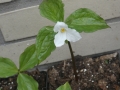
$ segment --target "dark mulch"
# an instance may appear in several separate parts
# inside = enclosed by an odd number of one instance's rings
[[[106,55],[98,57],[92,58],[86,58],[88,57],[83,58],[79,56],[76,57],[76,62],[78,77],[79,79],[77,84],[75,81],[75,77],[73,73],[72,66],[72,61],[70,60],[65,60],[62,62],[58,64],[51,67],[48,71],[49,82],[50,82],[49,86],[49,90],[56,90],[56,88],[68,81],[70,84],[72,88],[72,90],[120,90],[120,64],[117,52],[112,54]]]
[[[18,75],[6,78],[0,78],[0,89],[3,90],[17,90],[17,76]],[[37,90],[46,90],[46,76],[47,76],[46,72],[43,71],[41,72],[37,70],[35,70],[31,72],[24,72],[26,73],[34,78],[39,84],[39,89]]]

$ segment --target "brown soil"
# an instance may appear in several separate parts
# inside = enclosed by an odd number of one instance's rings
[[[3,90],[17,90],[17,76],[18,75],[7,78],[0,78],[0,89]],[[34,78],[39,84],[39,90],[46,90],[46,75],[47,77],[46,72],[42,71],[44,72],[37,71],[39,70],[35,70],[31,72],[25,72]]]
[[[106,55],[98,57],[91,58],[76,56],[75,58],[76,60],[76,64],[78,77],[79,79],[77,84],[75,81],[75,77],[73,73],[72,66],[72,61],[70,60],[65,60],[62,62],[58,64],[53,66],[48,70],[49,83],[49,90],[56,90],[56,88],[68,81],[70,84],[72,88],[72,90],[120,90],[120,64],[117,53],[113,53],[113,54]]]

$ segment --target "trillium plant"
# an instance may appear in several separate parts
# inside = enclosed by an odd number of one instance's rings
[[[36,43],[26,48],[22,54],[20,55],[19,62],[19,70],[16,66],[10,59],[6,58],[0,57],[0,78],[4,78],[9,77],[15,75],[17,75],[17,80],[18,86],[17,90],[38,90],[38,83],[31,77],[25,73],[24,72],[30,69],[31,69],[37,65],[38,65],[48,57],[51,53],[52,52],[58,47],[58,48],[65,44],[68,44],[68,48],[69,47],[73,65],[73,69],[75,76],[76,83],[78,81],[75,62],[73,51],[70,42],[75,42],[83,38],[85,38],[80,35],[81,32],[88,33],[90,33],[99,30],[109,28],[104,19],[102,18],[93,11],[87,8],[82,8],[78,9],[72,13],[65,19],[64,18],[64,5],[62,1],[63,0],[43,0],[41,4],[39,5],[40,15],[50,20],[55,23],[54,26],[45,26],[39,30],[39,31],[36,38]],[[70,88],[68,89],[60,89],[64,87],[69,87],[69,85],[67,82],[66,84],[57,89],[58,90],[71,90]]]
[[[81,39],[82,37],[80,35],[81,32],[89,33],[92,32],[102,29],[108,28],[109,27],[106,23],[104,19],[91,10],[86,8],[82,8],[78,9],[75,11],[64,20],[64,3],[63,5],[62,0],[43,0],[39,7],[41,16],[42,16],[54,22],[55,22],[55,26],[47,26],[40,30],[40,32],[38,34],[36,42],[37,47],[36,47],[39,53],[38,54],[40,55],[39,59],[42,60],[43,60],[47,57],[46,56],[50,55],[50,54],[56,47],[60,47],[65,44],[66,41],[68,45],[70,50],[73,65],[73,69],[75,76],[76,83],[78,81],[76,69],[75,61],[72,48],[70,42],[75,42]],[[44,59],[40,59],[41,57],[40,49],[41,43],[45,43],[43,47],[47,49],[44,49],[44,50],[47,54],[42,55],[46,57]],[[42,32],[49,32],[46,37],[45,37],[43,41],[41,41],[42,35],[43,35]],[[48,37],[52,37],[50,38],[48,40]],[[48,47],[45,46],[47,45]],[[49,51],[46,51],[47,50]],[[47,53],[48,52],[50,53]]]

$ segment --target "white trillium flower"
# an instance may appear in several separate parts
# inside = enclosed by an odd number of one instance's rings
[[[57,22],[55,26],[54,27],[54,32],[58,32],[57,33],[55,36],[54,42],[56,47],[60,47],[60,46],[64,45],[66,39],[67,40],[71,42],[75,42],[81,39],[82,38],[79,33],[80,32],[78,32],[74,29],[68,28],[68,25],[63,22]]]

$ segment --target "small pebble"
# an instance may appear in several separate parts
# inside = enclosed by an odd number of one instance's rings
[[[82,72],[83,72],[83,68],[82,70],[79,71]]]
[[[93,79],[92,82],[94,82]]]
[[[102,66],[99,67],[102,68]]]
[[[88,69],[84,69],[84,72],[88,71],[86,70]]]
[[[80,71],[76,70],[77,73]]]
[[[13,82],[10,83],[13,84]]]
[[[108,88],[108,86],[105,87]]]
[[[12,89],[12,87],[9,88]]]

